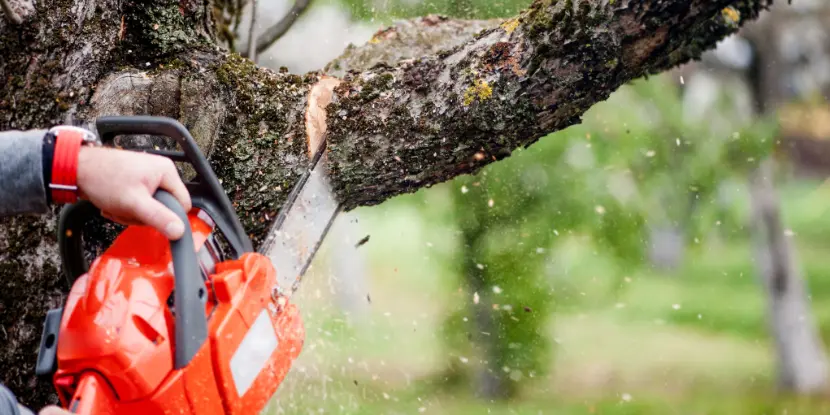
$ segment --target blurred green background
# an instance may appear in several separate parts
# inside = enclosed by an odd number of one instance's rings
[[[295,299],[303,313],[307,330],[306,347],[272,403],[272,414],[541,414],[830,414],[830,401],[821,394],[800,394],[778,389],[775,345],[770,331],[768,299],[754,255],[748,178],[761,161],[772,156],[780,167],[775,181],[785,234],[794,244],[795,260],[806,283],[810,309],[823,343],[830,341],[830,188],[824,185],[825,172],[796,173],[798,161],[782,149],[782,140],[795,129],[798,135],[823,118],[746,115],[746,95],[727,76],[705,108],[687,99],[690,87],[683,72],[671,72],[629,83],[583,116],[583,123],[551,135],[472,175],[349,213],[358,226],[328,239]],[[320,0],[314,7],[336,6],[352,21],[378,29],[396,19],[438,13],[467,18],[493,18],[513,15],[529,2],[472,0],[406,1]],[[789,114],[824,113],[825,101],[791,94],[797,109]],[[364,265],[344,270],[332,269],[336,254],[362,258]],[[345,300],[339,292],[353,281],[360,291]],[[357,247],[352,243],[368,235],[369,241]],[[823,137],[809,137],[810,142],[822,143]],[[688,118],[691,106],[699,118]],[[361,303],[344,308],[343,301]]]

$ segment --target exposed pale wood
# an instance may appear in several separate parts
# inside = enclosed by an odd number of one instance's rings
[[[310,158],[325,139],[327,115],[326,108],[331,101],[334,89],[342,82],[335,77],[324,77],[312,87],[309,95],[308,106],[305,119],[306,121],[306,130],[308,138],[308,152]]]

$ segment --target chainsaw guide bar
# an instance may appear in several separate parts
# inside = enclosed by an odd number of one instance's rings
[[[290,194],[283,208],[279,213],[258,252],[270,259],[277,272],[278,294],[285,297],[290,297],[297,290],[302,279],[341,208],[333,193],[328,174],[326,147],[324,139],[313,156],[310,167],[299,180]]]

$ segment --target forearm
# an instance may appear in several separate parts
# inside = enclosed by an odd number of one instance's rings
[[[43,140],[46,130],[32,130],[28,131],[16,131],[0,132],[0,217],[17,214],[36,213],[45,213],[48,207],[43,175],[42,152]]]
[[[7,388],[4,385],[0,384],[0,415],[32,415],[32,413],[29,409],[22,406],[17,402],[17,399],[13,393]]]

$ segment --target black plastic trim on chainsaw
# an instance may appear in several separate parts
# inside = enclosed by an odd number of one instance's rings
[[[37,376],[50,378],[57,372],[57,344],[63,309],[63,307],[49,310],[45,318],[42,333],[35,370]]]
[[[174,139],[184,152],[165,150],[143,149],[141,151],[166,157],[174,161],[187,162],[192,165],[197,174],[195,182],[186,183],[193,197],[201,197],[209,202],[212,211],[208,213],[216,223],[235,252],[235,259],[247,252],[253,252],[253,245],[238,217],[232,204],[206,158],[187,129],[176,120],[168,117],[144,116],[107,116],[96,119],[96,128],[103,144],[111,143],[118,135],[156,135]]]
[[[181,238],[170,242],[171,255],[173,260],[174,276],[174,303],[176,311],[176,317],[174,321],[175,335],[175,357],[174,366],[177,370],[186,367],[208,338],[207,321],[202,300],[206,292],[194,246],[193,236],[187,213],[173,195],[163,190],[158,190],[154,198],[176,214],[185,225],[185,232]]]
[[[82,240],[83,231],[89,219],[100,215],[100,210],[88,201],[80,201],[63,208],[59,216],[57,238],[63,271],[69,287],[71,288],[77,278],[89,271],[88,263],[85,258]]]

